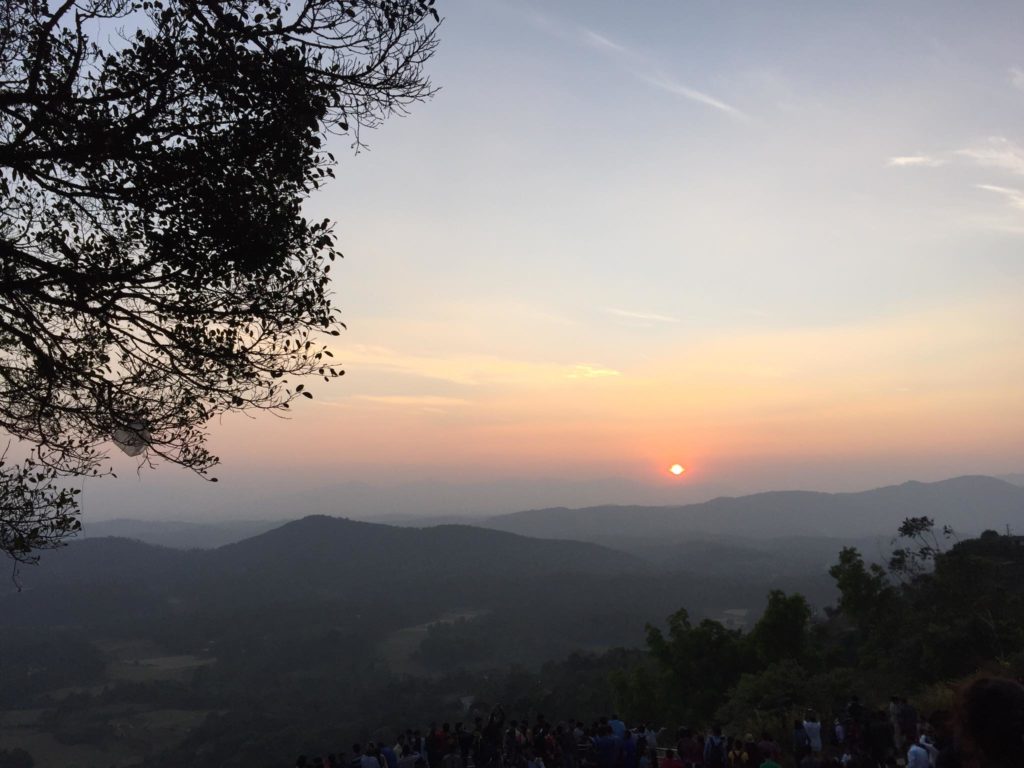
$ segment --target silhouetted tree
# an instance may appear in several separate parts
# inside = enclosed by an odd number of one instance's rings
[[[888,565],[889,571],[904,579],[915,577],[926,571],[934,562],[936,557],[945,550],[939,535],[945,541],[952,539],[954,534],[952,528],[946,525],[937,533],[934,520],[926,516],[905,518],[898,530],[898,538],[906,542],[905,546],[897,548],[892,553]],[[898,539],[893,539],[894,545]]]
[[[54,545],[77,527],[75,493],[59,490],[62,477],[106,472],[109,441],[148,463],[159,457],[205,476],[218,460],[206,448],[205,424],[226,410],[285,409],[295,397],[311,395],[294,377],[342,375],[321,340],[342,326],[327,287],[330,263],[337,255],[331,222],[306,220],[301,203],[332,171],[334,158],[322,148],[326,133],[348,133],[358,149],[363,131],[433,93],[422,67],[435,50],[438,16],[429,0],[9,0],[0,5],[0,427],[17,441],[18,460],[0,467],[0,550],[26,561],[37,548]]]
[[[889,581],[884,569],[876,564],[866,565],[859,551],[852,547],[845,547],[841,550],[837,564],[830,568],[829,573],[836,582],[836,586],[840,593],[838,607],[844,614],[858,624],[871,623],[879,614],[884,615],[897,596],[897,592]]]
[[[781,590],[771,590],[765,611],[749,635],[754,654],[762,663],[769,664],[786,660],[801,661],[805,655],[809,641],[809,625],[811,617],[811,609],[803,595],[797,594],[787,595]]]

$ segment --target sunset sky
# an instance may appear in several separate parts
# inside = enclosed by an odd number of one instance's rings
[[[337,296],[350,329],[334,347],[348,374],[339,382],[318,387],[291,419],[234,417],[212,428],[214,447],[224,459],[215,487],[170,466],[139,475],[121,461],[122,478],[86,485],[85,517],[297,516],[311,510],[366,517],[385,513],[494,512],[544,505],[610,502],[666,503],[780,488],[852,490],[907,480],[1024,471],[1024,7],[1019,3],[890,2],[777,4],[705,2],[438,2],[445,19],[431,73],[440,94],[369,137],[371,151],[355,156],[338,140],[339,179],[310,202],[310,216],[335,218],[346,259],[335,271]],[[679,479],[667,472],[676,461],[688,469]]]

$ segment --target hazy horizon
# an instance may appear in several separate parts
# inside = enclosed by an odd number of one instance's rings
[[[883,482],[854,482],[833,486],[824,484],[801,486],[728,487],[705,484],[680,487],[667,483],[656,485],[619,478],[574,481],[549,478],[509,478],[501,481],[470,483],[448,483],[437,481],[399,482],[386,485],[355,481],[274,492],[271,488],[251,483],[240,489],[231,489],[231,484],[202,482],[197,479],[186,489],[171,482],[156,485],[159,474],[112,482],[101,493],[97,482],[87,483],[83,503],[83,520],[88,534],[88,523],[124,519],[195,522],[262,521],[289,520],[315,514],[322,514],[374,521],[458,517],[469,519],[533,509],[611,505],[667,506],[697,503],[725,496],[740,496],[773,491],[813,491],[831,493],[859,492],[909,482],[936,482],[966,475],[986,475],[1024,486],[1024,473],[963,472],[943,476],[894,478]]]

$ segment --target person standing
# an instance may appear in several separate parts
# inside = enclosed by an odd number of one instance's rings
[[[706,738],[703,753],[703,763],[706,768],[726,768],[726,760],[727,748],[726,741],[722,734],[722,727],[716,724],[712,730],[712,734]]]
[[[910,746],[907,752],[907,759],[906,768],[930,768],[931,764],[931,760],[928,750],[918,742],[914,742]]]
[[[799,764],[803,757],[811,751],[809,738],[803,723],[799,720],[795,720],[793,725],[792,744],[793,755],[797,764]]]
[[[803,721],[802,725],[807,737],[809,749],[811,753],[817,756],[821,754],[823,747],[821,729],[821,724],[815,710],[808,710]]]

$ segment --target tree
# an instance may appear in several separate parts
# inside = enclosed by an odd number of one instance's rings
[[[55,545],[77,527],[75,493],[62,490],[61,478],[107,472],[110,441],[148,465],[162,459],[206,476],[219,459],[206,449],[206,423],[229,410],[285,410],[296,397],[312,397],[296,378],[314,374],[330,380],[342,374],[322,340],[343,327],[329,292],[329,266],[338,254],[331,222],[304,218],[302,201],[332,173],[333,156],[322,148],[326,134],[349,134],[357,150],[364,131],[433,93],[423,67],[436,48],[438,16],[430,0],[11,0],[0,8],[0,385],[0,428],[14,438],[21,459],[0,467],[0,550],[25,561],[37,548]]]
[[[936,532],[934,520],[926,516],[905,518],[898,530],[898,539],[903,539],[907,544],[893,551],[888,564],[889,571],[904,579],[913,578],[927,571],[934,563],[937,556],[944,552],[945,548],[939,538],[948,541],[955,535],[950,525],[943,526],[940,532]]]
[[[811,617],[811,610],[805,598],[797,593],[786,595],[782,590],[772,590],[769,594],[766,609],[748,637],[757,658],[765,665],[785,660],[802,661],[806,653],[809,640],[809,624]]]
[[[668,712],[689,723],[707,723],[722,704],[729,689],[749,666],[741,633],[727,628],[715,621],[706,619],[695,626],[691,623],[688,612],[683,608],[668,618],[668,637],[660,629],[647,625],[647,645],[651,655],[660,669],[662,685],[667,687],[663,698],[668,704]]]
[[[829,574],[835,581],[840,594],[838,605],[840,611],[859,624],[868,623],[890,606],[897,595],[896,591],[890,583],[883,568],[876,564],[866,565],[859,551],[852,547],[845,547],[841,550],[837,564],[830,568]]]

